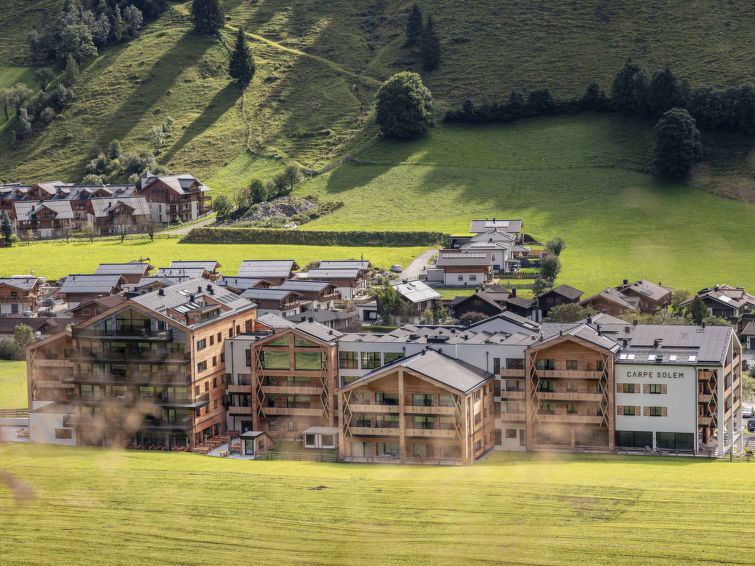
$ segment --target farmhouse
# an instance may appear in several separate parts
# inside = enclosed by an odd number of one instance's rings
[[[31,276],[15,276],[0,278],[0,315],[4,315],[18,313],[25,311],[35,311],[38,307],[40,289],[43,279]]]
[[[201,216],[209,213],[212,209],[209,193],[211,189],[189,174],[158,176],[146,172],[141,175],[139,182],[140,186],[136,195],[143,197],[150,203],[153,218],[160,223],[184,222],[195,220]]]
[[[697,293],[712,315],[718,317],[725,318],[738,325],[742,329],[742,318],[746,313],[755,312],[755,297],[745,292],[744,288],[740,287],[733,287],[725,284],[721,284],[711,288],[702,289]],[[679,307],[688,307],[694,299],[694,296],[680,303]]]

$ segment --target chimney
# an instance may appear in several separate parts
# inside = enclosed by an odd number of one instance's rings
[[[197,287],[197,293],[201,293],[202,292],[202,288],[201,285]]]
[[[628,284],[628,279],[623,279],[623,284],[626,285]]]
[[[517,290],[516,288],[512,288],[512,290],[511,297],[516,298],[517,296]]]
[[[309,316],[311,317],[308,317],[308,322],[313,323],[311,322],[315,322],[314,321],[313,317]]]
[[[195,295],[191,294],[189,297],[190,302],[194,302],[195,299]]]
[[[164,290],[165,289],[162,288],[158,289],[158,294],[159,296],[163,296],[165,295]]]
[[[207,284],[206,289],[207,291],[211,291],[212,290],[212,286],[211,284]]]
[[[661,345],[662,341],[662,339],[660,338],[656,338],[654,341],[654,348],[656,348],[656,349]]]
[[[588,325],[591,325],[593,321],[592,322],[592,317],[589,313],[586,321]]]
[[[597,324],[597,332],[599,336],[602,336],[601,329],[601,325],[599,324]]]

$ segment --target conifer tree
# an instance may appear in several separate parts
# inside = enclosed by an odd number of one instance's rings
[[[195,32],[213,35],[217,35],[224,24],[224,13],[219,0],[193,0],[191,11],[192,20],[194,24]]]
[[[406,45],[410,46],[415,45],[421,36],[422,28],[422,14],[417,4],[415,3],[412,8],[408,18],[406,29]]]
[[[250,83],[254,75],[256,69],[254,59],[250,48],[247,42],[243,28],[239,27],[235,46],[230,56],[229,65],[229,73],[232,78],[236,79],[241,87],[244,88]]]
[[[420,37],[420,53],[423,69],[430,71],[438,67],[440,63],[441,50],[440,45],[440,38],[434,28],[432,17],[428,16]]]

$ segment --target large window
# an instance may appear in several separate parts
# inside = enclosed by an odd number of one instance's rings
[[[392,362],[403,357],[403,353],[387,352],[383,354],[384,356],[384,364],[387,364]]]
[[[361,369],[373,369],[379,367],[381,364],[380,356],[380,352],[361,352]]]
[[[577,360],[566,360],[566,369],[569,370],[577,370]]]
[[[398,394],[394,393],[376,393],[375,398],[376,396],[376,403],[382,405],[398,405],[399,401]]]
[[[430,429],[434,428],[435,417],[427,415],[415,415],[413,419],[413,428],[418,429]]]
[[[649,387],[649,393],[652,394],[660,394],[663,392],[662,389],[663,386],[660,384],[650,384]]]
[[[451,407],[455,405],[454,402],[453,395],[449,394],[439,394],[439,406],[444,406]]]
[[[433,406],[433,395],[429,394],[412,394],[412,406]]]
[[[260,354],[262,365],[264,369],[289,369],[289,355],[287,351],[281,352],[264,350]]]
[[[320,370],[322,367],[322,355],[320,351],[315,351],[311,352],[295,352],[295,369],[300,370]]]
[[[652,432],[638,431],[616,431],[615,437],[617,446],[626,447],[642,448],[646,447],[652,447],[653,440],[652,439]]]
[[[625,416],[635,416],[637,413],[637,407],[633,406],[624,406],[623,405],[621,414]]]
[[[555,370],[555,359],[538,359],[536,362],[536,370]]]
[[[656,446],[663,449],[690,450],[694,450],[694,433],[656,432]]]
[[[506,369],[524,369],[524,358],[506,358]]]
[[[199,350],[206,348],[206,339],[203,338],[203,339],[197,341],[196,345],[196,349]]]
[[[663,407],[656,407],[653,406],[649,407],[649,416],[654,417],[659,417],[663,416]]]
[[[276,346],[281,347],[279,346],[288,347],[289,345],[289,337],[287,336],[283,336],[285,337],[278,338],[267,343],[266,346]]]
[[[537,386],[537,392],[555,392],[555,381],[540,381]]]
[[[625,383],[623,384],[622,385],[622,392],[625,393],[635,393],[635,384],[631,383]]]
[[[398,443],[386,443],[380,442],[376,444],[376,450],[377,456],[381,457],[385,457],[400,458],[400,449]]]
[[[540,409],[540,413],[543,414],[555,414],[556,408],[556,407],[555,403],[542,403]]]
[[[316,348],[320,347],[317,344],[305,339],[295,335],[294,338],[294,345],[297,347],[307,347]]]
[[[566,404],[567,414],[577,414],[578,412],[578,408],[576,404]]]
[[[358,369],[358,352],[339,351],[339,367],[343,369]]]

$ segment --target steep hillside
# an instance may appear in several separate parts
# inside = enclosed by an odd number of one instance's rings
[[[295,159],[308,166],[320,166],[370,140],[375,132],[370,117],[376,85],[395,71],[418,68],[417,54],[403,46],[406,15],[411,2],[333,0],[328,2],[271,0],[257,1],[225,0],[228,24],[223,40],[227,43],[237,24],[246,26],[260,67],[242,105],[240,92],[226,77],[224,45],[192,34],[187,16],[191,2],[171,4],[168,12],[129,43],[111,48],[84,68],[76,89],[77,101],[44,132],[12,152],[6,135],[0,143],[0,171],[3,178],[17,180],[52,176],[75,180],[82,176],[89,146],[120,138],[128,149],[148,148],[147,130],[169,115],[177,119],[176,130],[159,159],[175,170],[191,170],[204,177],[248,150],[264,156]],[[755,18],[755,6],[747,1],[712,5],[704,2],[675,3],[673,9],[661,0],[585,3],[561,0],[541,3],[484,1],[472,2],[443,0],[419,2],[426,14],[432,14],[442,37],[443,63],[439,69],[424,77],[442,110],[466,98],[502,97],[510,88],[548,86],[560,97],[582,92],[591,79],[606,85],[628,55],[652,70],[668,64],[693,83],[732,84],[751,79],[755,60],[751,34]],[[30,28],[54,25],[56,1],[7,1],[0,17],[0,29],[8,30],[0,50],[0,60],[20,62],[29,53],[24,42]],[[260,162],[249,157],[250,168]]]

